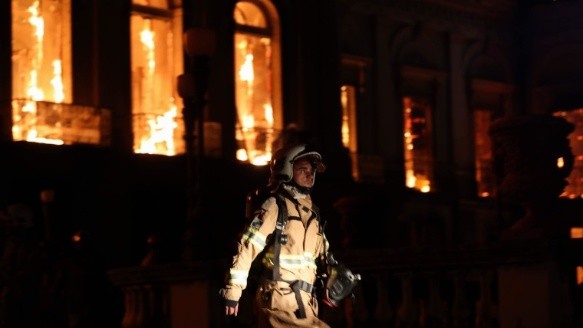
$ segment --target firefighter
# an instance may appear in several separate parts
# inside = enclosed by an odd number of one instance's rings
[[[251,265],[256,259],[261,261],[263,269],[256,293],[255,301],[258,310],[257,317],[257,327],[330,327],[318,317],[318,302],[314,287],[320,267],[326,260],[329,247],[317,208],[312,202],[310,195],[317,173],[325,170],[321,155],[306,145],[297,145],[282,149],[276,153],[270,163],[269,196],[254,213],[253,219],[246,227],[237,245],[237,253],[227,274],[226,285],[221,291],[225,301],[225,311],[227,316],[236,316],[239,309],[239,300],[247,284]]]

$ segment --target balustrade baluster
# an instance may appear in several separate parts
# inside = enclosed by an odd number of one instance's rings
[[[444,327],[447,319],[446,316],[446,306],[445,302],[442,297],[440,291],[440,282],[438,274],[431,274],[429,277],[429,293],[428,300],[426,308],[426,316],[424,324],[421,325],[424,327]]]
[[[376,322],[378,327],[390,327],[394,320],[395,312],[390,303],[389,298],[389,293],[390,293],[388,281],[388,277],[384,274],[380,273],[373,276],[377,286],[377,300],[376,305],[374,311],[374,319]]]
[[[134,311],[130,325],[131,328],[139,328],[143,327],[144,321],[144,308],[145,298],[144,291],[141,285],[134,288],[135,296],[135,304]]]
[[[480,288],[480,295],[476,305],[476,321],[475,328],[494,328],[499,327],[496,305],[493,298],[492,292],[493,274],[493,270],[485,270],[480,272],[479,280]]]
[[[454,273],[454,295],[452,309],[452,328],[464,328],[471,327],[470,320],[470,314],[468,300],[466,290],[466,275],[462,272],[458,271]]]
[[[133,286],[123,288],[124,292],[124,315],[122,319],[122,324],[121,324],[123,328],[131,328],[135,327],[134,323],[137,309],[137,288]]]
[[[418,326],[419,316],[419,307],[414,295],[413,290],[413,281],[412,272],[408,272],[401,276],[402,298],[400,305],[397,312],[397,322],[396,327],[402,328],[406,328],[410,327],[413,328]]]

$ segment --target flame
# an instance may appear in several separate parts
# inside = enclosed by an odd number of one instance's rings
[[[571,239],[578,239],[583,238],[583,227],[571,227],[570,231],[570,235]]]
[[[272,153],[273,131],[274,122],[273,113],[273,107],[269,104],[264,104],[264,122],[262,122],[263,127],[259,127],[256,122],[254,115],[249,113],[242,115],[241,119],[242,133],[242,137],[245,144],[245,149],[238,149],[236,157],[242,161],[249,161],[251,164],[259,166],[267,165],[271,159]],[[259,145],[256,138],[261,135],[264,139],[263,145]]]
[[[155,33],[151,29],[151,20],[146,19],[144,22],[144,29],[140,33],[140,40],[146,50],[146,55],[148,71],[148,74],[153,74],[156,66],[155,55],[155,40],[154,42]]]
[[[415,188],[417,179],[414,174],[414,171],[409,169],[407,170],[406,171],[406,183],[407,187],[411,188]]]
[[[178,110],[173,97],[169,98],[168,109],[160,114],[162,108],[157,107],[154,95],[156,91],[156,43],[155,39],[156,35],[152,28],[152,19],[144,19],[143,27],[139,34],[143,50],[144,57],[146,61],[144,74],[141,76],[140,87],[141,92],[140,103],[140,112],[148,118],[143,126],[138,126],[134,132],[139,135],[139,140],[135,147],[135,153],[156,154],[171,156],[176,155],[177,150],[174,140],[175,132],[178,127],[177,119],[178,115]]]
[[[54,60],[52,64],[53,64],[53,77],[51,80],[51,85],[53,86],[55,98],[54,101],[57,103],[62,103],[65,97],[62,79],[62,69],[61,60]]]
[[[160,113],[160,108],[155,108],[156,105],[153,100],[156,89],[156,45],[155,38],[156,34],[152,29],[152,19],[145,19],[143,27],[139,34],[141,43],[143,47],[146,61],[146,72],[142,75],[140,83],[142,92],[141,99],[141,112],[150,118],[147,119],[145,126],[139,126],[136,133],[141,134],[139,141],[139,145],[135,146],[135,153],[158,154],[170,156],[176,155],[176,146],[174,140],[176,130],[178,126],[177,120],[178,110],[173,97],[169,98],[169,109],[158,115],[152,113]]]
[[[32,67],[29,73],[29,86],[27,90],[27,94],[28,98],[36,101],[40,101],[44,99],[44,93],[39,87],[38,78],[38,74],[43,58],[43,50],[42,46],[44,38],[44,19],[40,14],[39,5],[40,5],[39,1],[35,1],[31,6],[27,8],[27,12],[31,14],[28,21],[33,28],[36,42],[34,46],[35,57],[32,63]]]
[[[410,98],[404,98],[404,147],[405,169],[405,180],[407,187],[416,189],[424,193],[431,192],[431,182],[428,176],[416,170],[416,164],[414,140],[420,136],[414,134],[413,127],[413,118],[411,117],[412,111],[410,106],[411,100]],[[430,164],[424,163],[426,167]]]
[[[253,54],[253,43],[249,38],[244,38],[237,42],[236,47],[239,54],[237,58],[241,60],[237,62],[237,89],[242,97],[238,102],[238,106],[240,127],[237,132],[237,138],[241,143],[241,148],[237,150],[236,156],[238,160],[246,161],[254,165],[260,166],[267,165],[271,159],[272,155],[272,144],[274,140],[274,112],[270,99],[259,105],[256,98],[261,98],[262,94],[268,90],[257,89],[255,81],[255,65],[260,64],[255,62],[255,58]],[[271,53],[266,53],[266,57],[270,57]],[[255,96],[256,91],[259,97]]]
[[[248,161],[249,157],[248,158],[247,151],[245,149],[241,148],[236,151],[236,158],[241,161]]]
[[[577,266],[576,268],[577,284],[578,286],[583,285],[583,266]]]
[[[239,76],[241,81],[248,82],[253,82],[254,78],[253,60],[254,58],[252,54],[246,54],[244,63],[243,63],[239,72]]]
[[[176,122],[177,112],[177,107],[174,105],[165,113],[148,120],[149,132],[142,138],[140,146],[136,151],[137,153],[158,154],[162,154],[170,156],[175,155],[176,153],[174,141],[174,131],[178,125]]]
[[[242,118],[242,123],[243,129],[244,131],[248,131],[253,129],[255,125],[255,120],[253,115],[251,114],[244,114]]]
[[[20,0],[12,2],[13,17],[12,24],[12,35],[14,48],[12,59],[13,98],[11,103],[12,111],[12,134],[13,140],[61,145],[67,143],[101,143],[101,116],[107,112],[90,107],[68,104],[70,93],[70,43],[65,41],[70,40],[70,16],[62,16],[70,13],[70,0],[38,1]]]
[[[154,39],[155,33],[151,29],[151,21],[147,19],[144,22],[144,26],[140,34],[140,40],[143,46],[147,64],[147,68],[146,72],[142,78],[142,101],[141,103],[143,107],[141,111],[147,114],[153,112],[152,105],[152,94],[154,90],[154,70],[156,66],[155,59],[155,44]]]
[[[43,59],[43,44],[45,32],[45,21],[40,10],[40,1],[35,1],[26,10],[30,15],[27,21],[33,29],[33,35],[34,45],[31,50],[33,51],[33,57],[28,74],[26,93],[26,100],[12,102],[14,123],[12,129],[14,139],[35,142],[61,145],[65,142],[58,138],[48,138],[39,134],[37,127],[39,120],[37,109],[37,102],[45,100],[45,93],[40,86],[39,77]],[[60,59],[56,59],[52,62],[53,66],[53,77],[50,81],[53,88],[54,102],[59,103],[63,102],[65,97],[62,76],[62,67]],[[60,121],[52,125],[58,129],[60,128]]]

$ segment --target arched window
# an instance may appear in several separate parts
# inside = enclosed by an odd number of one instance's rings
[[[256,165],[264,165],[269,162],[273,150],[272,145],[282,128],[281,81],[279,31],[279,22],[277,14],[270,2],[245,0],[236,3],[233,13],[235,23],[234,46],[234,71],[237,113],[236,132],[236,139],[238,144],[237,159]]]
[[[175,86],[176,77],[182,70],[182,15],[179,9],[172,8],[169,0],[133,0],[131,16],[131,31],[132,115],[133,134],[134,138],[133,146],[134,152],[139,153],[166,155],[170,156],[184,152],[183,125],[179,109],[182,108],[181,99],[178,95]]]

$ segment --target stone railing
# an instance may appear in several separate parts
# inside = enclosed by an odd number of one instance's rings
[[[561,243],[538,240],[499,244],[480,249],[432,250],[411,250],[383,249],[347,250],[336,254],[339,259],[362,277],[361,284],[355,289],[354,298],[347,299],[337,309],[321,308],[321,316],[333,327],[515,327],[518,322],[526,327],[568,326],[578,314],[574,310],[577,300],[575,278],[577,256],[582,246],[572,241]],[[241,302],[240,316],[236,319],[225,319],[218,291],[222,285],[226,261],[219,260],[188,264],[184,263],[120,269],[108,272],[112,281],[123,290],[125,297],[125,310],[122,327],[191,327],[195,322],[197,327],[252,327],[251,292]]]
[[[527,327],[569,326],[577,313],[572,312],[573,303],[577,298],[574,282],[577,254],[581,246],[571,241],[563,243],[539,241],[506,243],[478,249],[436,250],[415,251],[409,250],[391,250],[387,249],[348,251],[340,255],[353,270],[362,275],[362,283],[356,291],[354,300],[345,301],[342,316],[329,311],[323,312],[331,326],[354,327],[515,327],[518,321]],[[542,309],[538,313],[532,309]]]
[[[121,326],[125,328],[136,327],[192,327],[195,322],[197,327],[221,327],[220,321],[225,319],[219,306],[220,302],[218,291],[221,287],[223,272],[225,265],[223,261],[206,261],[204,262],[180,263],[153,265],[145,267],[133,267],[113,270],[109,272],[110,280],[124,292],[124,313]]]

